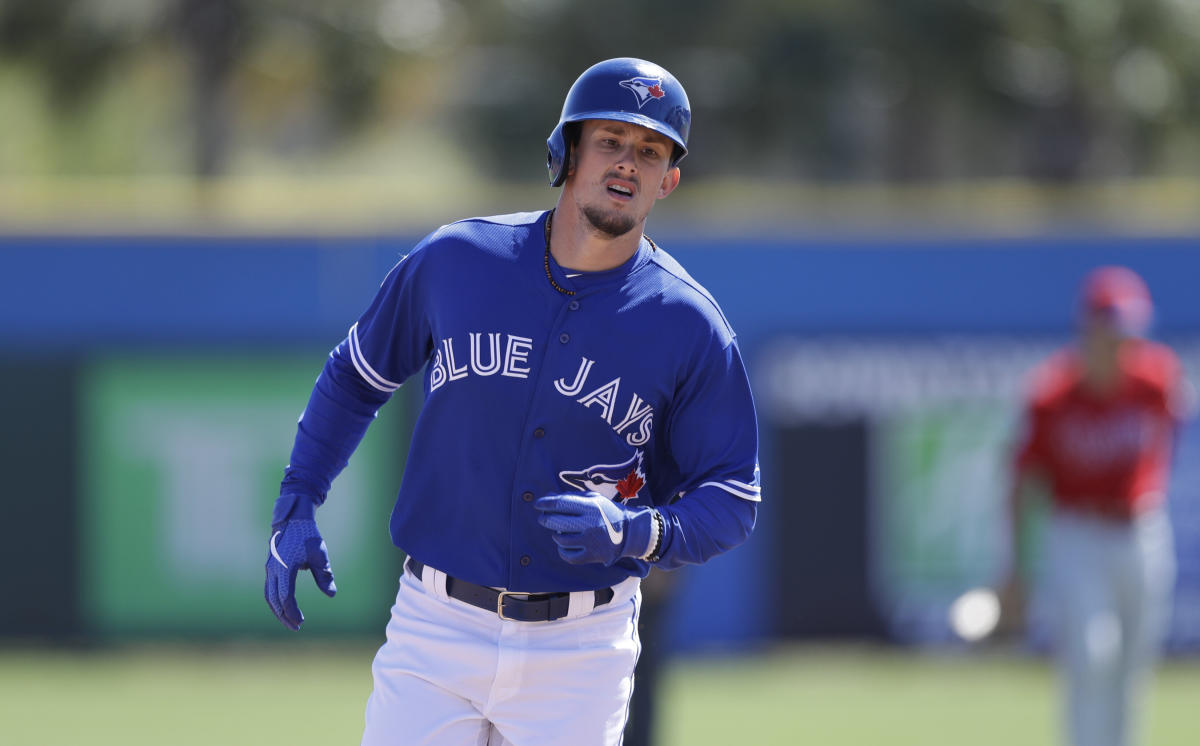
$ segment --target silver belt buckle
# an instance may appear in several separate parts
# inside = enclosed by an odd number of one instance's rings
[[[500,591],[497,600],[497,607],[496,612],[500,619],[507,621],[521,621],[505,616],[503,609],[503,604],[506,596],[510,596],[525,595],[516,592],[508,591]]]

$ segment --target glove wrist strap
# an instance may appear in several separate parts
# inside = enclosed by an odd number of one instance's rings
[[[312,499],[304,495],[293,493],[281,495],[275,502],[272,519],[272,527],[276,529],[289,519],[314,519],[315,513],[315,505]]]

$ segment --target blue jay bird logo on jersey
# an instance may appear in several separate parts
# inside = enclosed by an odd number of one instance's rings
[[[567,485],[578,490],[595,492],[625,504],[637,497],[646,480],[643,468],[643,451],[638,449],[630,459],[618,464],[603,464],[591,466],[581,470],[572,470],[561,471],[558,476]]]
[[[631,91],[637,99],[638,109],[642,108],[644,104],[653,99],[663,98],[666,94],[661,85],[661,78],[635,77],[626,80],[620,81],[619,85]]]

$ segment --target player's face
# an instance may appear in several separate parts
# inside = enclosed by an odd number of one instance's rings
[[[582,123],[579,143],[573,150],[573,165],[568,174],[568,182],[574,199],[589,224],[600,233],[613,237],[624,235],[644,221],[656,200],[667,196],[679,183],[679,169],[669,165],[674,145],[669,138],[642,126],[611,120],[587,120]]]
[[[1085,315],[1082,324],[1082,334],[1084,338],[1090,345],[1114,348],[1125,339],[1135,336],[1121,326],[1117,319],[1111,314],[1101,313],[1093,313]]]

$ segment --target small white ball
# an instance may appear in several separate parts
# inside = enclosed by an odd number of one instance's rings
[[[964,640],[971,642],[980,640],[991,634],[996,627],[1000,616],[1000,605],[996,592],[986,588],[977,588],[966,592],[955,600],[949,611],[949,622],[954,633]]]

